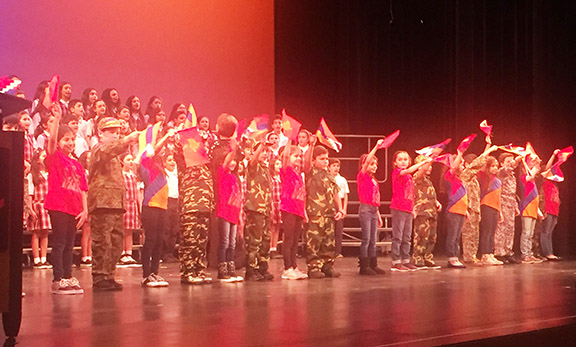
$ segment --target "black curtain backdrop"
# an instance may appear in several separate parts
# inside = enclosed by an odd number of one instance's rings
[[[283,108],[303,122],[306,129],[315,130],[322,115],[336,134],[388,134],[399,128],[402,134],[390,150],[414,150],[452,136],[454,142],[446,150],[453,152],[460,139],[474,132],[481,135],[478,125],[485,117],[494,127],[494,143],[523,145],[529,140],[545,162],[554,149],[576,144],[574,119],[576,42],[576,1],[527,1],[415,1],[275,0],[275,87],[277,111]],[[575,217],[573,211],[576,207],[576,156],[562,166],[567,181],[560,184],[562,204],[555,239],[556,252],[563,255],[576,255]],[[480,135],[469,150],[478,154],[483,148],[483,141]],[[385,200],[390,198],[390,182],[382,186]],[[345,148],[342,155],[352,154],[355,149]]]

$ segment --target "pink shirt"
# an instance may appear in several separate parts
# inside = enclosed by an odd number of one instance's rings
[[[545,202],[545,212],[552,215],[557,216],[559,215],[559,210],[560,202],[559,191],[556,184],[546,179],[545,179],[542,187],[544,192]]]
[[[379,187],[378,183],[374,177],[367,172],[360,171],[357,175],[357,190],[359,198],[360,203],[376,206],[380,206],[380,194]]]
[[[217,213],[218,217],[222,218],[233,224],[238,224],[242,203],[242,198],[238,178],[226,168],[221,165],[218,169],[218,183],[219,185],[218,190],[219,198],[218,211]]]
[[[306,191],[302,176],[291,167],[289,166],[280,170],[280,175],[282,186],[280,206],[280,210],[305,218],[305,207]]]
[[[414,204],[414,187],[412,175],[408,174],[404,175],[400,175],[401,169],[395,168],[392,173],[392,198],[390,208],[401,211],[412,213]]]
[[[75,216],[81,213],[83,209],[82,192],[86,192],[88,188],[85,172],[80,163],[76,160],[65,155],[57,149],[53,154],[46,157],[46,164],[48,172],[48,192],[43,206],[48,210],[59,211]]]

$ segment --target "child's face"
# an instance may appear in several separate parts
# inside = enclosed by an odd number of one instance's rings
[[[432,170],[432,165],[430,164],[426,164],[425,166],[424,164],[425,175],[429,176],[431,174]]]
[[[293,153],[291,153],[289,160],[290,166],[295,167],[301,167],[302,165],[302,151],[300,150],[298,150]]]
[[[97,117],[103,117],[106,112],[106,103],[105,105],[104,101],[99,101],[94,104],[94,113],[95,113]]]
[[[111,128],[109,129],[105,129],[100,132],[100,140],[103,144],[107,144],[118,140],[120,135],[120,128]]]
[[[180,104],[177,108],[176,112],[179,113],[186,113],[187,110],[185,105],[184,104]]]
[[[507,157],[504,159],[503,166],[503,167],[512,168],[515,161],[513,157]]]
[[[123,160],[123,167],[125,171],[133,170],[132,169],[134,164],[133,157],[131,154],[129,154],[125,156]]]
[[[280,160],[276,160],[274,164],[274,172],[279,173],[282,166],[282,164]]]
[[[376,159],[374,157],[369,164],[367,170],[367,172],[371,174],[375,174],[377,170],[378,166],[378,163]]]
[[[180,113],[176,119],[176,125],[179,125],[184,123],[186,119],[186,114],[182,113],[181,115]]]
[[[234,171],[236,169],[237,163],[235,160],[233,160],[229,163],[228,170],[230,171]]]
[[[156,122],[164,122],[166,118],[166,114],[164,112],[160,112],[156,114],[155,118]]]
[[[75,143],[75,136],[72,132],[68,132],[58,141],[58,145],[60,149],[64,154],[69,155],[74,151]]]
[[[84,109],[82,103],[79,102],[70,108],[70,110],[71,114],[78,117],[82,117],[84,114]]]
[[[131,102],[131,108],[135,110],[140,110],[141,102],[140,104],[140,99],[138,97],[134,97]]]
[[[322,155],[318,155],[313,161],[313,165],[315,168],[320,169],[326,170],[328,167],[329,162],[329,158],[328,154],[320,154]]]
[[[337,163],[330,164],[328,168],[330,174],[334,175],[335,176],[339,174],[340,168],[340,164],[336,162]]]
[[[118,116],[118,118],[122,120],[129,121],[130,117],[130,110],[129,112],[128,108],[122,108],[119,113]]]
[[[173,155],[168,155],[165,162],[165,168],[169,170],[169,171],[173,171],[176,167],[176,163],[174,159]]]
[[[275,132],[280,132],[282,128],[282,120],[280,119],[275,119],[273,122],[272,127]]]
[[[19,123],[20,127],[26,131],[29,130],[31,123],[31,118],[29,114],[23,114],[20,118]]]
[[[496,175],[498,172],[499,167],[498,162],[494,162],[490,165],[489,169],[489,173],[493,175]]]
[[[205,131],[207,131],[209,128],[209,119],[206,117],[202,117],[199,122],[199,129]]]
[[[119,122],[121,126],[121,134],[124,135],[128,134],[130,131],[129,127],[129,123],[128,121],[121,118],[120,117]]]
[[[162,105],[162,103],[160,99],[154,99],[151,106],[152,106],[153,109],[160,109]]]
[[[307,145],[308,145],[309,141],[309,137],[308,137],[307,133],[303,132],[300,132],[298,135],[298,144],[303,147]]]
[[[52,126],[53,122],[54,124],[55,118],[54,116],[49,116],[49,117],[46,123],[46,130],[49,130]]]
[[[403,170],[404,169],[408,168],[410,162],[410,158],[408,154],[404,152],[402,152],[398,154],[394,162],[394,165],[398,168]]]
[[[94,103],[98,98],[98,94],[96,90],[91,90],[89,93],[89,99],[90,103]]]
[[[279,138],[278,135],[274,134],[272,134],[268,136],[268,141],[272,146],[276,146],[279,142]]]
[[[76,120],[72,120],[67,124],[70,129],[71,129],[74,134],[78,134],[77,133],[79,129],[79,122]]]
[[[120,98],[118,91],[114,89],[113,88],[110,92],[110,97],[113,103],[118,103]]]
[[[261,162],[265,162],[269,159],[270,153],[270,149],[266,147],[261,151],[259,158],[257,159]]]
[[[72,90],[72,88],[70,84],[66,84],[62,86],[61,94],[63,99],[65,100],[69,100],[71,96]]]

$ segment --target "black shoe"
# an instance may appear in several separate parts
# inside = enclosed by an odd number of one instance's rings
[[[100,281],[93,283],[93,289],[95,292],[98,291],[115,291],[122,290],[122,285],[112,280],[100,280]],[[116,287],[118,286],[116,284],[120,285],[120,287]]]
[[[245,280],[248,281],[264,281],[265,279],[263,275],[256,269],[252,268],[248,268],[246,271],[245,276]]]
[[[274,279],[274,275],[269,272],[268,269],[268,263],[263,262],[263,263],[260,264],[258,271],[264,278],[265,280],[270,281]]]
[[[502,262],[503,262],[504,265],[508,265],[511,264],[509,260],[508,261],[508,257],[504,256],[495,256],[496,259]]]
[[[381,268],[378,267],[377,261],[377,257],[373,257],[371,258],[370,259],[370,267],[376,274],[381,275],[385,274],[385,271]]]
[[[228,280],[230,279],[230,275],[228,273],[228,264],[225,262],[221,262],[223,263],[219,263],[218,270],[218,274],[217,278],[221,280]]]
[[[505,257],[507,260],[509,264],[519,264],[522,262],[514,257],[515,256],[510,255]]]
[[[325,274],[326,277],[337,278],[341,276],[341,273],[334,269],[332,264],[327,264],[323,266],[321,271]]]
[[[123,290],[123,286],[122,284],[118,282],[113,279],[111,279],[107,281],[111,281],[109,282],[114,286],[115,290]]]
[[[361,275],[365,275],[372,276],[377,274],[369,265],[370,258],[359,258],[359,274]]]
[[[326,277],[326,276],[323,272],[318,269],[314,269],[309,271],[308,272],[308,278],[313,279],[322,279]]]

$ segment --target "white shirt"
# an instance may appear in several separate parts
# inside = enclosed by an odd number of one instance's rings
[[[167,170],[169,169],[165,169],[167,182],[168,182],[168,191],[169,189],[168,196],[170,198],[176,198],[176,200],[179,196],[178,185],[178,173],[176,168],[172,171]]]
[[[79,133],[76,134],[75,145],[74,154],[75,154],[78,159],[85,151],[89,151],[90,149],[86,141],[83,136]]]
[[[339,188],[338,197],[341,199],[343,199],[345,195],[350,193],[349,186],[347,181],[344,177],[339,174],[335,177],[335,180]]]

